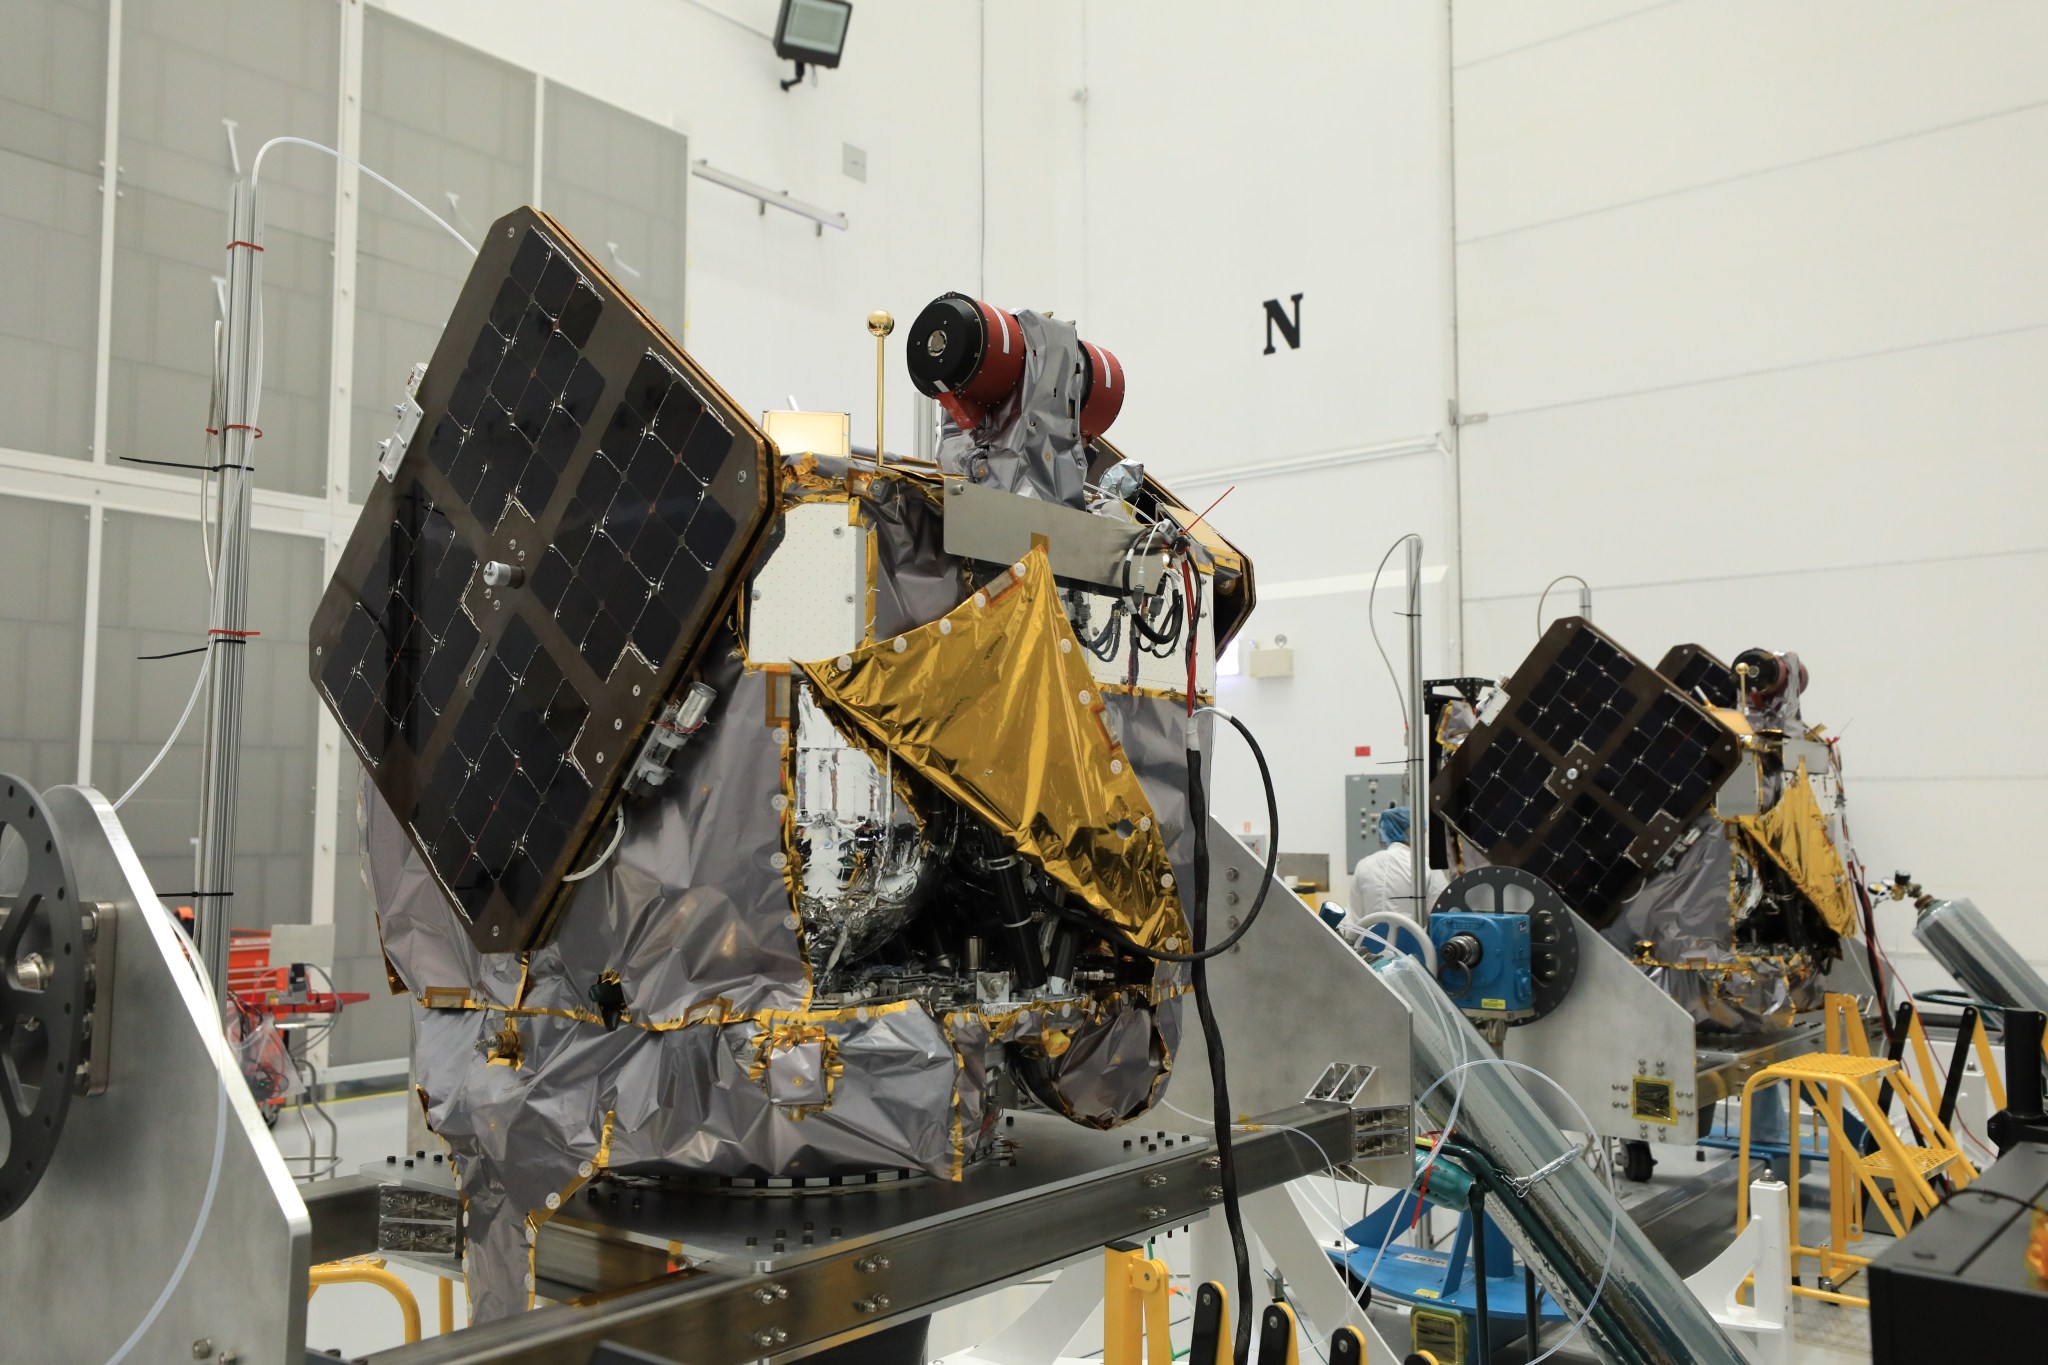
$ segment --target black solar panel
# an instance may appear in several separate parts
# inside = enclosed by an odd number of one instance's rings
[[[424,417],[392,480],[379,480],[315,615],[311,670],[326,702],[484,950],[524,950],[546,935],[570,874],[602,845],[634,753],[721,618],[768,522],[775,494],[768,442],[734,404],[551,218],[524,208],[493,225],[417,393]],[[512,583],[487,584],[484,569],[494,562],[514,570]]]
[[[1492,720],[1480,725],[1448,759],[1430,788],[1432,810],[1482,850],[1491,863],[1517,867],[1544,879],[1597,928],[1605,926],[1661,856],[1706,806],[1739,759],[1736,738],[1701,706],[1580,617],[1557,620],[1504,688],[1509,699]]]
[[[1677,686],[1687,697],[1719,708],[1734,709],[1737,704],[1737,683],[1733,669],[1698,644],[1682,644],[1672,647],[1658,664],[1657,670]]]

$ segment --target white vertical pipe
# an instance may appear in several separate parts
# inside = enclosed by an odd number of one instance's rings
[[[543,203],[543,165],[545,133],[546,78],[536,71],[534,78],[535,87],[532,159],[531,206],[539,210]]]
[[[86,509],[88,526],[82,633],[82,665],[80,679],[77,781],[82,787],[91,785],[96,715],[96,696],[103,544],[104,506],[96,499]]]
[[[353,431],[352,380],[358,270],[360,175],[353,161],[361,159],[361,94],[365,18],[361,5],[342,6],[339,62],[337,148],[343,155],[336,160],[333,286],[330,341],[330,387],[326,479],[329,522],[322,539],[322,582],[331,579],[353,518],[349,501]],[[333,924],[342,844],[340,785],[341,762],[339,728],[324,706],[316,708],[315,782],[308,917],[313,924]],[[329,1040],[325,1036],[308,1051],[309,1061],[324,1068],[329,1060]]]
[[[1431,740],[1428,703],[1425,695],[1422,626],[1422,576],[1423,543],[1419,534],[1407,540],[1407,599],[1409,698],[1410,711],[1407,761],[1410,816],[1410,852],[1414,914],[1417,922],[1426,922],[1428,914],[1428,746]]]
[[[89,454],[95,463],[105,463],[109,409],[111,351],[111,326],[117,201],[119,197],[119,100],[124,0],[109,0],[105,103],[102,163],[102,213],[97,308],[92,449]]]
[[[1443,6],[1443,149],[1440,205],[1444,216],[1442,309],[1445,322],[1445,377],[1448,394],[1446,433],[1444,439],[1446,517],[1444,658],[1448,677],[1466,673],[1464,647],[1465,634],[1463,580],[1462,499],[1462,378],[1460,348],[1457,235],[1457,168],[1455,24],[1449,0]]]
[[[90,459],[96,464],[106,464],[110,398],[112,305],[119,175],[120,95],[124,0],[109,0],[103,122],[101,234],[97,284],[95,358]],[[91,784],[92,758],[95,739],[99,604],[104,513],[97,488],[88,509],[86,600],[83,615],[79,736],[77,771],[80,785]]]

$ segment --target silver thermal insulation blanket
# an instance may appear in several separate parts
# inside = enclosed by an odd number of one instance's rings
[[[1105,1128],[1144,1113],[1161,1091],[1179,1041],[1186,968],[1161,964],[1146,985],[1095,988],[1063,999],[819,1000],[813,938],[798,910],[785,810],[793,799],[795,738],[789,699],[793,675],[749,662],[740,618],[726,627],[700,677],[718,692],[707,723],[675,756],[666,785],[628,804],[617,852],[577,886],[550,942],[526,955],[478,953],[377,790],[365,781],[358,801],[365,869],[394,988],[412,997],[418,1095],[430,1127],[448,1142],[467,1212],[465,1267],[473,1320],[493,1320],[531,1307],[536,1230],[584,1182],[604,1172],[754,1179],[897,1171],[955,1181],[992,1144],[999,1104],[990,1082],[1008,1047],[1029,1046],[1040,1070],[1038,1090],[1077,1122]],[[807,457],[786,498],[835,502],[872,537],[870,638],[881,643],[959,610],[990,572],[943,554],[936,480],[880,475],[852,478],[845,463]],[[1102,687],[1103,723],[1139,779],[1176,880],[1193,884],[1181,698]],[[1052,459],[1058,477],[1040,495],[1078,494],[1078,445]],[[593,984],[614,977],[627,1009],[610,1027],[593,1000]],[[1055,381],[1027,373],[1026,400],[1039,403]]]
[[[1075,507],[1082,507],[1089,458],[1078,417],[1084,396],[1089,364],[1073,324],[1024,309],[1015,315],[1027,347],[1021,383],[975,432],[962,432],[948,419],[936,454],[942,471],[1003,490]]]

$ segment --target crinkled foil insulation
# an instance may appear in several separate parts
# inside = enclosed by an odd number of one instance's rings
[[[604,1170],[739,1177],[819,1176],[899,1168],[954,1180],[989,1142],[999,1115],[989,1076],[1007,1044],[1031,1048],[1056,1102],[1073,1120],[1105,1128],[1146,1111],[1164,1084],[1179,1037],[1186,968],[1161,963],[1148,984],[1090,997],[932,1011],[918,1001],[814,1009],[814,968],[792,898],[804,875],[785,820],[793,778],[792,673],[749,666],[729,626],[701,675],[719,694],[706,727],[676,755],[665,787],[629,804],[617,854],[577,888],[552,941],[530,954],[479,955],[375,789],[365,782],[360,799],[365,868],[394,985],[413,997],[417,1086],[430,1126],[449,1142],[468,1212],[466,1271],[474,1320],[497,1318],[531,1306],[533,1237],[549,1206]],[[1186,941],[1178,890],[1192,874],[1181,698],[1097,687],[1081,662],[1040,560],[1019,579],[944,555],[935,481],[911,472],[877,474],[805,455],[786,472],[785,501],[840,500],[870,533],[870,640],[846,670],[821,660],[802,671],[860,749],[890,755],[995,824],[1065,889],[1148,944]],[[626,1004],[617,1028],[607,1028],[589,992],[604,973],[615,973]]]
[[[1619,949],[1634,956],[1640,944],[1649,944],[1647,973],[1711,1035],[1751,1035],[1791,1026],[1797,1014],[1823,1005],[1825,959],[1814,954],[1761,952],[1736,942],[1735,915],[1756,893],[1754,874],[1743,876],[1743,865],[1775,864],[1814,906],[1833,935],[1852,937],[1856,927],[1847,870],[1802,765],[1773,783],[1764,814],[1724,821],[1709,812],[1698,818],[1696,838],[1681,846],[1671,865],[1652,876],[1603,933]]]

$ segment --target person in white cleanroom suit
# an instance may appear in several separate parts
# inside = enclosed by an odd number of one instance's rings
[[[1419,902],[1412,895],[1412,856],[1408,841],[1410,836],[1410,810],[1399,805],[1381,812],[1378,824],[1384,847],[1360,860],[1353,872],[1350,909],[1338,931],[1347,940],[1355,943],[1365,928],[1365,917],[1379,911],[1390,910],[1412,917],[1426,933],[1430,904],[1448,883],[1443,873],[1432,869],[1427,873],[1425,898]]]

